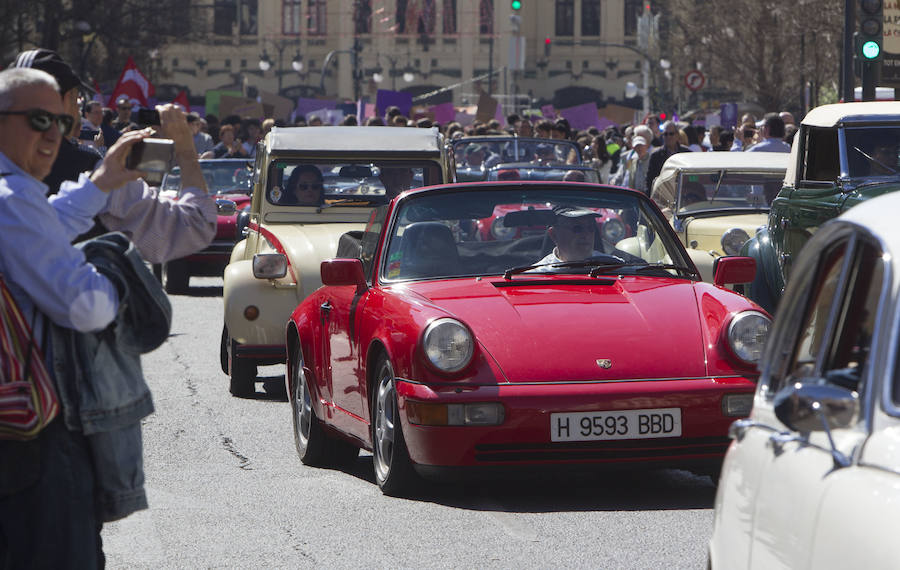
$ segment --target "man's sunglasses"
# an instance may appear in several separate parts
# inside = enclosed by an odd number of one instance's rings
[[[678,133],[674,132],[664,132],[664,135],[667,136],[674,136]]]
[[[54,114],[42,109],[30,109],[19,111],[0,111],[0,115],[21,115],[25,116],[31,129],[38,132],[46,132],[55,124],[62,135],[67,134],[72,128],[74,121],[73,117],[67,114]]]
[[[296,187],[301,190],[317,190],[322,189],[323,185],[318,183],[306,184],[308,183],[298,183]]]

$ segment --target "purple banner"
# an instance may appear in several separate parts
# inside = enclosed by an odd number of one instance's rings
[[[590,102],[584,104],[560,110],[559,113],[563,118],[567,119],[572,128],[578,130],[582,130],[592,126],[599,127],[600,122],[596,102]]]
[[[455,120],[456,114],[455,108],[452,102],[442,103],[443,104],[433,105],[431,108],[435,121],[443,125]]]
[[[323,109],[334,109],[337,101],[331,100],[317,99],[301,98],[297,98],[297,106],[294,112],[294,117],[306,117],[308,113]]]
[[[376,99],[376,108],[379,116],[383,116],[387,108],[391,106],[397,106],[404,116],[409,117],[412,107],[412,93],[407,93],[378,89]]]
[[[556,113],[553,105],[543,105],[541,109],[543,116],[548,119],[552,119],[556,118]]]

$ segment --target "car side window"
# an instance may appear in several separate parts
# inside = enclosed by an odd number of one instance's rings
[[[361,253],[360,255],[367,281],[371,283],[373,277],[372,273],[374,265],[374,258],[378,243],[379,238],[387,216],[388,206],[384,205],[374,209],[371,215],[363,234],[361,242]]]
[[[828,182],[836,182],[840,173],[839,143],[836,129],[818,128],[808,127],[805,131],[803,139],[804,155],[801,162],[801,181]]]
[[[808,302],[800,315],[786,311],[778,316],[801,323],[795,334],[779,340],[790,343],[792,357],[783,363],[773,376],[773,393],[790,382],[802,381],[806,378],[825,381],[852,390],[858,390],[860,381],[863,377],[873,335],[884,274],[882,253],[876,245],[864,239],[845,240],[823,252],[818,269],[812,281]]]

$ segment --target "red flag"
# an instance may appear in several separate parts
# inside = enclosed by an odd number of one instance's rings
[[[154,95],[155,89],[146,77],[140,72],[131,56],[129,56],[125,67],[110,97],[110,106],[122,95],[129,97],[133,103],[136,102],[145,108],[149,106],[148,98]]]
[[[190,106],[186,90],[181,90],[172,102],[173,104],[181,107],[183,111],[188,112],[190,111]]]

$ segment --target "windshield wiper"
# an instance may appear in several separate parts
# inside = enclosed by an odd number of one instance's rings
[[[862,150],[856,146],[851,147],[872,163],[877,165],[888,170],[893,174],[897,174],[899,172],[892,167],[880,161]]]
[[[665,270],[672,269],[700,278],[699,272],[693,269],[684,266],[673,264],[651,263],[623,263],[616,266],[597,267],[590,272],[589,276],[594,277],[616,271],[623,268],[629,268],[635,272],[641,272],[653,270]]]
[[[585,260],[575,261],[563,261],[547,263],[539,263],[507,269],[504,273],[503,278],[507,280],[511,279],[513,275],[520,274],[541,267],[564,268],[573,268],[596,267],[600,266],[605,267],[620,267],[627,264],[624,259],[613,255],[597,255]]]

